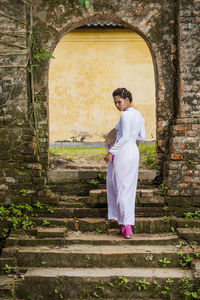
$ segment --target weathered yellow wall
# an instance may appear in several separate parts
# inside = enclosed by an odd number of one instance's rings
[[[133,95],[134,107],[142,113],[145,119],[146,125],[146,141],[155,140],[156,125],[155,114],[155,91],[154,74],[152,60],[149,50],[144,40],[137,34],[129,30],[124,30],[108,29],[104,30],[90,29],[91,30],[77,31],[67,33],[58,44],[53,54],[56,58],[51,60],[49,79],[49,96],[50,142],[59,141],[81,141],[90,142],[103,141],[106,133],[113,128],[116,123],[119,119],[120,114],[114,106],[112,96],[112,91],[119,87],[125,87],[131,91]]]

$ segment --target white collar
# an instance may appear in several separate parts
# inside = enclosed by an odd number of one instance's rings
[[[134,108],[131,106],[127,108],[126,107],[125,111],[132,110]]]

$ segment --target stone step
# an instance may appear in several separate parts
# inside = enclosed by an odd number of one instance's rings
[[[6,264],[10,266],[15,266],[15,262],[14,258],[4,258],[0,257],[0,271],[2,271],[2,270],[5,266]]]
[[[179,246],[173,245],[119,245],[97,245],[77,244],[72,245],[62,246],[52,246],[24,247],[20,246],[16,249],[16,247],[4,248],[1,255],[10,255],[14,254],[16,259],[17,266],[26,268],[31,267],[80,267],[124,267],[141,267],[162,268],[166,267],[171,268],[180,266],[180,259],[177,253],[181,251]],[[193,250],[191,247],[187,247],[187,254],[190,253],[190,256],[194,256]],[[181,250],[184,254],[184,248],[181,248]],[[164,262],[166,260],[166,265]]]
[[[88,207],[80,208],[71,208],[65,207],[59,206],[61,207],[57,207],[53,208],[53,213],[52,213],[46,211],[40,212],[41,216],[61,218],[83,218],[87,217],[98,218],[107,218],[107,208],[86,208]],[[149,217],[155,217],[162,216],[166,215],[166,213],[163,209],[163,207],[158,207],[152,206],[148,207],[148,206],[143,207],[143,206],[140,207],[136,206],[135,209],[135,213],[136,217],[144,216]]]
[[[62,195],[56,194],[55,196],[59,198],[59,205],[63,207],[76,208],[86,207],[88,206],[87,204],[90,197],[88,196],[75,196]]]
[[[38,228],[37,231],[37,237],[40,238],[47,238],[45,237],[54,238],[64,238],[66,236],[67,232],[66,228]]]
[[[179,237],[182,239],[192,242],[195,242],[200,244],[200,228],[177,228],[177,232]]]
[[[31,218],[37,225],[42,225],[44,221],[48,221],[50,224],[50,226],[66,227],[69,230],[87,232],[91,232],[91,231],[95,232],[100,231],[102,234],[112,229],[119,229],[120,227],[115,220],[108,220],[104,218],[48,218],[44,218]],[[135,219],[135,225],[133,229],[135,233],[147,233],[145,234],[152,233],[150,234],[157,233],[163,233],[171,231],[171,221],[170,217],[166,218],[164,217],[156,218],[158,217],[152,218],[146,218],[140,217]],[[36,235],[37,233],[37,227],[30,229],[17,229],[10,234],[21,235],[21,234]]]
[[[196,219],[187,218],[183,218],[171,217],[172,225],[173,226],[177,228],[177,227],[182,228],[192,228],[192,227],[196,228],[200,228],[200,220]]]
[[[48,268],[44,269],[40,268],[32,268],[28,270],[21,285],[16,286],[15,292],[17,297],[23,298],[25,300],[32,299],[36,300],[59,299],[95,299],[99,298],[104,299],[135,299],[139,300],[144,299],[165,299],[162,297],[170,297],[171,300],[183,299],[183,295],[181,293],[181,279],[191,276],[192,274],[190,270],[184,270],[177,268],[166,269],[160,268],[86,268],[60,268]],[[167,295],[163,296],[162,291],[166,291],[165,286],[170,287],[167,291]],[[141,283],[144,279],[148,284],[143,283],[146,289],[142,288]],[[40,293],[38,293],[38,286],[40,289]]]
[[[141,205],[158,205],[163,206],[165,203],[165,198],[161,195],[162,193],[163,192],[157,189],[137,189],[136,194],[136,202],[135,200],[136,205],[140,206]],[[95,190],[90,190],[89,195],[90,197],[86,199],[86,203],[90,206],[94,207],[103,206],[107,206],[107,193],[106,189],[93,189]]]
[[[44,217],[65,218],[82,218],[86,217],[101,218],[106,218],[107,216],[107,208],[103,207],[91,207],[93,208],[87,207],[69,207],[61,206],[62,205],[60,202],[60,206],[55,207],[53,207],[53,212],[50,212],[46,210],[40,210],[39,214]],[[138,217],[151,217],[168,216],[173,215],[179,217],[183,217],[185,213],[189,211],[194,212],[196,209],[192,207],[186,208],[188,207],[171,207],[163,206],[157,205],[159,206],[151,205],[142,205],[138,206],[138,204],[136,204],[135,209],[135,216]],[[37,212],[38,214],[38,209]]]
[[[94,170],[82,169],[78,170],[62,169],[59,169],[55,170],[49,170],[47,173],[48,180],[49,182],[58,184],[59,183],[63,183],[80,180],[84,180],[99,179],[98,172],[99,174],[99,170]],[[139,169],[138,180],[138,181],[142,181],[151,182],[159,175],[159,171],[155,170],[145,169]],[[106,171],[101,171],[101,175],[106,175]]]
[[[5,247],[20,246],[28,246],[32,247],[39,246],[52,245],[56,246],[69,245],[79,244],[96,245],[119,245],[117,246],[126,245],[161,245],[178,244],[178,236],[175,234],[135,234],[130,240],[126,239],[122,239],[121,233],[117,234],[110,234],[92,233],[72,232],[68,232],[68,234],[66,237],[62,238],[57,237],[53,238],[49,236],[45,238],[41,238],[30,236],[11,236],[7,238]]]
[[[32,218],[36,225],[36,226],[42,226],[44,222],[48,222],[50,227],[65,227],[69,230],[82,231],[82,232],[91,231],[95,232],[99,231],[102,233],[107,232],[113,229],[118,229],[121,227],[113,220],[109,221],[104,218],[67,218],[39,217],[37,218]],[[135,221],[135,225],[133,229],[136,233],[143,233],[148,234],[169,232],[172,231],[172,232],[176,231],[176,228],[185,225],[190,228],[195,227],[200,229],[200,220],[194,220],[182,218],[170,217],[160,217],[150,218],[136,217]],[[37,227],[32,228],[34,229],[20,229],[12,230],[11,235],[28,235],[35,236],[37,233]]]
[[[48,186],[53,192],[58,194],[87,196],[90,190],[96,188],[104,188],[106,187],[104,179],[98,177],[98,170],[63,170],[48,170]],[[159,175],[159,172],[155,170],[149,170],[143,169],[145,170],[139,170],[139,174],[138,185],[140,187],[148,187],[152,188],[154,186],[154,182],[155,178]],[[101,173],[104,174],[106,173]]]
[[[12,289],[13,289],[13,285],[14,281],[13,278],[11,278],[5,275],[0,275],[0,300],[14,299]]]

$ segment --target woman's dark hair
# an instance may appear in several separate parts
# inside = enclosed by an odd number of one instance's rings
[[[132,95],[130,91],[129,91],[125,88],[118,88],[114,90],[112,94],[113,97],[118,96],[119,96],[124,99],[128,98],[130,103],[132,102]]]

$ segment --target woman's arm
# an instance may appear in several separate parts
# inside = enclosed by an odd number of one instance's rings
[[[121,115],[120,119],[120,123],[122,131],[122,135],[120,139],[116,142],[115,143],[111,149],[109,149],[109,153],[110,153],[116,156],[119,154],[119,151],[122,145],[123,145],[129,140],[130,136],[130,123],[127,112],[123,112]]]
[[[140,129],[140,130],[136,139],[136,141],[144,141],[145,139],[145,129],[144,118]]]

